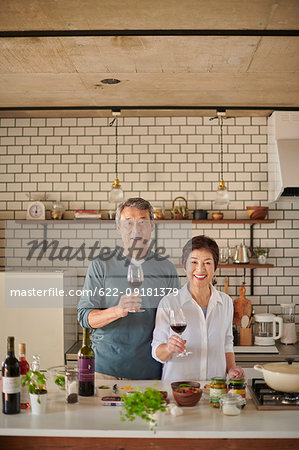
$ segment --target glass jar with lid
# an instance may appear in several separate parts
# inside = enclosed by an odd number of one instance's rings
[[[245,380],[244,378],[241,378],[237,379],[230,379],[228,382],[228,393],[231,393],[241,395],[241,397],[245,399],[246,395],[246,385]]]
[[[227,393],[227,391],[226,378],[216,377],[215,377],[210,380],[210,405],[213,407],[219,408],[220,406],[220,400],[221,396]]]
[[[221,396],[220,402],[220,406],[223,413],[223,414],[232,416],[240,414],[241,410],[245,403],[245,399],[240,395],[238,394],[228,393],[230,394],[225,394]]]
[[[51,214],[51,219],[58,220],[64,219],[63,218],[63,214],[64,216],[65,209],[62,203],[58,202],[59,201],[54,201],[52,205]]]
[[[75,369],[68,369],[65,374],[65,388],[66,402],[69,404],[77,403],[78,401],[78,371]]]

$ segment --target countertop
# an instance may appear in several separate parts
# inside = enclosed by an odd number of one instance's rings
[[[240,365],[244,364],[244,367],[252,367],[256,363],[261,363],[285,361],[286,358],[294,358],[295,361],[299,361],[299,342],[293,345],[284,345],[277,341],[276,346],[279,352],[275,354],[261,353],[236,353],[236,360]],[[83,343],[77,342],[72,346],[66,354],[66,361],[76,361],[78,352]]]
[[[70,405],[65,402],[64,391],[59,391],[54,385],[48,384],[48,409],[46,414],[39,416],[33,416],[29,410],[22,410],[20,414],[14,415],[0,415],[0,436],[54,436],[63,437],[136,438],[188,438],[201,439],[208,438],[217,439],[221,438],[228,439],[264,438],[273,439],[278,438],[299,439],[299,410],[287,411],[257,411],[253,403],[249,398],[246,406],[239,416],[224,416],[220,410],[210,407],[208,397],[204,395],[197,406],[190,408],[183,408],[184,415],[176,417],[165,415],[163,424],[159,424],[156,434],[149,430],[148,424],[140,419],[130,422],[120,422],[120,407],[102,406],[99,397],[79,398],[79,403]],[[172,400],[170,384],[159,381],[117,381],[118,386],[155,386],[168,391]],[[107,384],[111,386],[113,382],[97,379],[96,385]]]

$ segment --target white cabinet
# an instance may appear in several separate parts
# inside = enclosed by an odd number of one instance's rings
[[[7,336],[15,336],[15,351],[18,356],[18,344],[22,342],[26,343],[27,361],[31,363],[33,354],[39,354],[41,359],[41,368],[44,369],[54,365],[64,364],[64,354],[74,343],[77,339],[77,321],[76,316],[77,298],[76,294],[77,284],[77,276],[75,271],[51,271],[47,272],[0,272],[0,353],[1,361],[5,359]]]

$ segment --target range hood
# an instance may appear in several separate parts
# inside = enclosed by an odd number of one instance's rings
[[[268,120],[268,187],[269,185],[268,199],[271,203],[285,199],[299,201],[299,112],[274,112]]]

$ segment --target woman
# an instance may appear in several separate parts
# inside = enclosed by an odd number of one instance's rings
[[[244,377],[243,369],[236,366],[233,350],[233,339],[232,330],[233,308],[232,299],[227,295],[215,289],[211,284],[219,259],[219,249],[217,244],[214,240],[202,235],[193,238],[187,242],[183,249],[182,260],[187,277],[187,283],[179,290],[178,295],[170,294],[162,299],[158,308],[152,346],[152,357],[164,364],[162,379],[169,381],[188,379],[195,380],[207,380],[213,377],[223,377],[228,373],[229,378],[239,378]],[[187,326],[181,337],[173,333],[170,327],[170,310],[181,308],[186,318]],[[177,354],[183,352],[185,348],[193,353],[185,357],[177,357]]]

